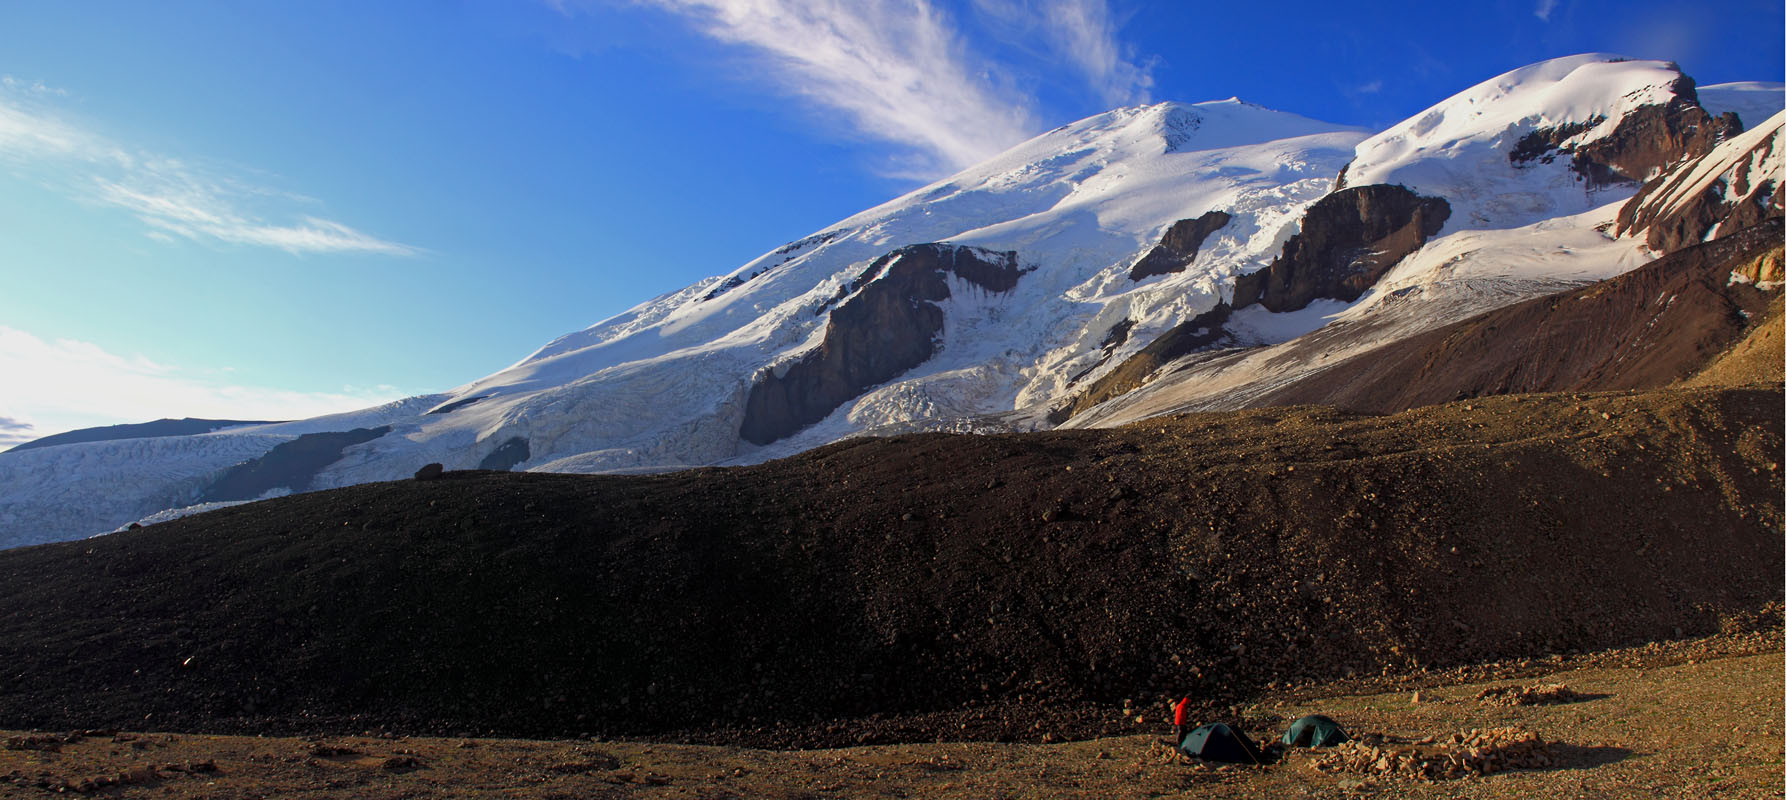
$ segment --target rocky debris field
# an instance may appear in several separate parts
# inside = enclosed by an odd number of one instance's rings
[[[1781,795],[1782,671],[1778,630],[1765,635],[1721,636],[1541,661],[1549,677],[1580,689],[1578,702],[1537,706],[1484,706],[1472,698],[1494,684],[1434,673],[1416,703],[1405,689],[1354,692],[1352,685],[1305,686],[1301,697],[1272,691],[1221,716],[1267,738],[1304,713],[1325,713],[1379,749],[1446,753],[1492,768],[1455,777],[1425,776],[1408,769],[1335,770],[1321,767],[1347,751],[1295,749],[1265,766],[1212,765],[1184,758],[1165,742],[1171,728],[1161,720],[1124,736],[1044,744],[952,741],[807,750],[774,750],[591,739],[540,741],[349,734],[295,738],[89,731],[54,749],[0,749],[0,798],[35,798],[91,792],[98,796],[395,800],[399,798],[685,798],[787,800],[832,797],[939,798],[1101,797],[1122,800],[1185,795],[1203,798],[1446,798],[1544,800],[1567,798],[1776,798]],[[1526,731],[1529,745],[1493,731]],[[1481,665],[1477,670],[1500,675],[1514,668]]]
[[[1572,702],[1578,698],[1577,694],[1563,684],[1536,684],[1528,686],[1504,686],[1487,689],[1478,694],[1477,700],[1486,704],[1503,705],[1535,705]]]
[[[1368,775],[1399,776],[1430,780],[1453,780],[1468,777],[1476,777],[1517,769],[1543,769],[1557,764],[1550,747],[1536,733],[1513,727],[1474,729],[1440,738],[1428,736],[1412,741],[1393,741],[1379,734],[1341,743],[1312,760],[1309,765],[1318,770]]]
[[[0,726],[286,733],[385,730],[406,734],[653,737],[657,740],[797,747],[948,740],[1060,741],[1126,733],[1157,723],[1164,701],[1188,694],[1206,709],[1337,681],[1426,680],[1469,665],[1535,663],[1555,654],[1778,626],[1782,568],[1781,391],[1775,388],[1504,396],[1375,417],[1304,407],[1179,416],[1113,430],[982,436],[922,435],[846,442],[766,465],[635,478],[466,472],[268,500],[91,540],[0,552]]]

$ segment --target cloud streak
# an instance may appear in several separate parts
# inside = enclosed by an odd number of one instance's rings
[[[1548,23],[1553,12],[1558,4],[1559,0],[1539,0],[1537,5],[1534,11],[1534,15],[1541,20]]]
[[[266,209],[278,200],[303,202],[301,198],[254,185],[190,162],[135,150],[61,117],[48,99],[67,95],[64,91],[10,76],[0,76],[0,166],[84,201],[128,211],[147,226],[150,238],[171,242],[176,237],[203,243],[272,247],[296,254],[325,253],[367,253],[402,256],[420,253],[418,248],[382,239],[325,218]]]
[[[1120,25],[1107,0],[972,0],[975,11],[998,24],[1008,37],[1039,41],[1044,46],[1048,60],[1070,65],[1102,103],[1109,106],[1149,103],[1153,84],[1150,62],[1137,63],[1131,49],[1123,45],[1119,36]]]
[[[1015,86],[1012,65],[998,62],[969,40],[955,18],[930,0],[543,0],[568,17],[590,2],[650,7],[680,17],[709,38],[736,47],[751,60],[743,74],[763,77],[823,119],[833,119],[854,136],[900,145],[898,176],[930,179],[975,164],[1039,132],[1036,98]],[[1109,106],[1147,102],[1152,84],[1148,66],[1138,65],[1117,37],[1120,24],[1106,0],[972,0],[975,12],[998,23],[996,37],[1020,29],[1024,45],[1040,41],[1050,64],[1064,64],[1099,102]]]
[[[974,58],[951,18],[928,0],[635,0],[639,3],[685,17],[699,32],[752,54],[780,89],[828,112],[837,112],[856,135],[903,145],[912,150],[908,172],[933,175],[976,163],[1032,135],[1038,126],[1031,102],[1001,86],[996,68]]]
[[[406,395],[390,386],[367,389],[347,387],[338,392],[307,392],[227,383],[188,375],[187,371],[139,356],[120,356],[92,343],[69,339],[46,340],[21,330],[0,326],[0,413],[0,447],[75,428],[187,416],[224,419],[300,419],[374,406]]]

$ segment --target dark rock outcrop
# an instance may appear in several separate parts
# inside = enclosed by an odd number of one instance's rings
[[[1612,124],[1616,126],[1611,133],[1579,147],[1566,146],[1566,141],[1607,123],[1604,118],[1532,131],[1520,140],[1509,154],[1509,160],[1517,166],[1533,162],[1550,163],[1563,154],[1569,156],[1571,169],[1581,176],[1591,190],[1615,184],[1641,182],[1678,161],[1710,152],[1719,142],[1742,131],[1742,123],[1735,113],[1728,112],[1715,118],[1699,106],[1693,80],[1683,74],[1671,88],[1675,95],[1668,103],[1639,107]]]
[[[1302,218],[1301,231],[1284,244],[1282,254],[1266,268],[1238,279],[1232,307],[1242,309],[1256,302],[1273,312],[1299,310],[1316,298],[1331,298],[1349,302],[1357,298],[1398,262],[1438,232],[1451,213],[1449,204],[1441,198],[1420,196],[1402,186],[1378,184],[1347,188],[1328,195],[1311,206]]]
[[[441,477],[444,472],[444,468],[442,464],[436,462],[427,464],[416,471],[412,478],[417,481],[428,481],[435,480]]]
[[[1158,244],[1133,265],[1129,276],[1131,280],[1139,281],[1152,276],[1182,272],[1193,262],[1203,242],[1209,235],[1223,227],[1232,219],[1225,211],[1213,210],[1193,219],[1178,220],[1167,230]]]
[[[430,415],[437,415],[446,414],[474,404],[488,398],[490,395],[476,395],[448,402],[426,412]]]
[[[6,452],[18,452],[38,448],[70,444],[129,439],[204,434],[227,428],[247,425],[274,424],[270,421],[218,420],[212,419],[184,418],[180,419],[162,419],[144,423],[126,424],[80,429],[43,437],[16,445]]]
[[[1772,294],[1730,279],[1731,272],[1777,270],[1783,224],[1774,220],[1734,235],[1686,249],[1628,273],[1577,290],[1514,304],[1368,352],[1259,398],[1253,405],[1264,406],[1316,403],[1357,411],[1384,413],[1479,396],[1552,391],[1588,391],[1661,387],[1696,374],[1744,336],[1766,311]]]
[[[261,457],[231,467],[205,489],[195,502],[211,502],[252,500],[271,490],[282,488],[295,492],[306,491],[315,475],[328,466],[339,460],[347,447],[377,439],[390,431],[390,425],[374,428],[357,428],[348,431],[304,434],[291,441],[279,444]]]
[[[479,462],[478,469],[508,471],[531,456],[529,439],[519,436],[514,436],[505,441]]]
[[[1744,230],[1770,218],[1782,217],[1782,199],[1774,180],[1764,179],[1751,186],[1748,182],[1751,169],[1773,155],[1781,137],[1772,134],[1743,153],[1728,153],[1724,150],[1682,162],[1646,183],[1620,210],[1617,230],[1620,237],[1644,233],[1648,248],[1666,254],[1704,241],[1708,235],[1720,236]],[[1720,177],[1702,185],[1689,185],[1707,167],[1731,178]],[[1723,163],[1707,165],[1703,161],[1715,157]]]
[[[1014,288],[1021,273],[1015,252],[997,252],[945,244],[923,244],[903,247],[877,259],[863,275],[855,292],[831,311],[821,346],[784,368],[759,374],[749,393],[740,432],[742,439],[758,445],[771,443],[821,419],[868,388],[884,382],[928,360],[934,353],[935,341],[944,324],[944,311],[934,303],[950,298],[949,274],[989,292],[1006,292]]]
[[[1173,360],[1222,341],[1228,334],[1223,326],[1233,309],[1226,303],[1218,303],[1214,308],[1175,326],[1109,372],[1102,376],[1064,406],[1050,410],[1047,420],[1057,425],[1109,399],[1126,393],[1142,385],[1158,369]]]
[[[761,267],[746,274],[728,276],[701,298],[701,302],[710,301],[782,265],[802,254],[804,250],[828,243],[841,235],[844,231],[828,231],[789,243],[777,249],[772,255],[782,256],[776,263]]]
[[[1134,326],[1134,320],[1125,318],[1109,329],[1100,345],[1100,357],[1091,365],[1074,374],[1068,381],[1069,385],[1075,384],[1107,362],[1114,352],[1126,342]]]

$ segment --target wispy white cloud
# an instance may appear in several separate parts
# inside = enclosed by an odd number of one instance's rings
[[[1533,14],[1544,22],[1549,22],[1552,14],[1558,4],[1559,0],[1539,0]]]
[[[45,95],[68,96],[67,90],[49,86],[37,79],[24,79],[9,75],[0,75],[0,86],[10,91],[33,94]]]
[[[1384,84],[1380,78],[1354,87],[1353,92],[1357,94],[1375,94],[1381,92]]]
[[[227,419],[298,419],[374,406],[406,395],[392,386],[344,387],[338,392],[308,392],[246,385],[218,380],[208,375],[152,361],[140,355],[121,356],[90,342],[66,339],[46,340],[27,332],[0,325],[0,447],[75,428],[185,416]],[[229,370],[211,370],[220,376]]]
[[[951,16],[927,0],[633,0],[687,18],[703,35],[743,48],[782,91],[802,98],[824,114],[837,114],[855,135],[905,146],[909,152],[897,160],[912,177],[931,177],[975,163],[1029,137],[1039,128],[1031,99],[1011,89],[998,66],[974,55]],[[552,0],[555,6],[572,14],[576,4]]]
[[[269,207],[311,204],[315,201],[253,184],[220,169],[130,148],[60,116],[50,99],[66,96],[64,91],[9,76],[0,76],[0,166],[85,201],[126,210],[148,225],[150,238],[173,242],[173,235],[198,242],[273,247],[297,254],[358,252],[408,256],[420,252],[417,248],[384,240],[331,220]]]
[[[1132,49],[1123,44],[1119,35],[1120,23],[1107,0],[972,0],[975,10],[998,24],[1008,35],[1038,40],[1045,46],[1049,57],[1071,65],[1102,102],[1109,106],[1131,105],[1149,102],[1153,84],[1151,60],[1138,62]]]

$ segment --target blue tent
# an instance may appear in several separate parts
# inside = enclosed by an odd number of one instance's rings
[[[1186,754],[1208,761],[1260,764],[1264,762],[1258,748],[1242,731],[1221,723],[1214,723],[1201,726],[1187,733],[1179,745],[1179,749]]]
[[[1335,721],[1325,715],[1310,715],[1298,719],[1292,723],[1282,739],[1282,743],[1288,747],[1310,747],[1314,748],[1332,746],[1345,742],[1350,738]]]

